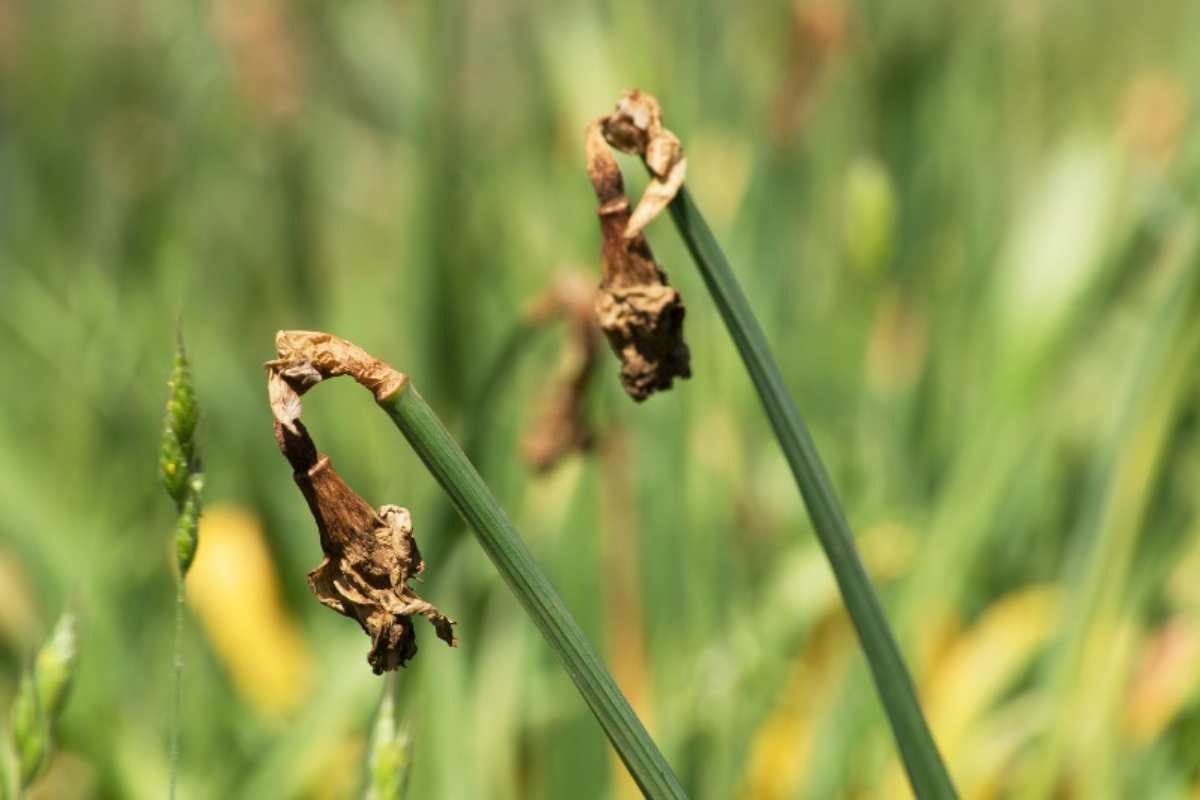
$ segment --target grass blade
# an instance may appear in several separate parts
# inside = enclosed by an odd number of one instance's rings
[[[812,440],[790,396],[763,333],[732,270],[685,186],[670,204],[669,211],[718,308],[753,381],[801,493],[821,545],[831,565],[848,612],[859,637],[911,783],[918,799],[958,797],[919,705],[912,680],[880,604],[859,557],[845,516]]]
[[[535,563],[530,552],[468,458],[412,384],[379,401],[476,534],[480,544],[559,658],[644,795],[650,799],[687,797],[671,769],[553,587]]]

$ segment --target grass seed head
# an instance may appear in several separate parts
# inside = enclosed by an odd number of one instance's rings
[[[193,560],[197,544],[197,529],[200,506],[199,495],[203,482],[195,439],[199,413],[194,385],[181,336],[177,346],[168,383],[168,393],[160,451],[160,472],[163,483],[170,497],[175,501],[179,516],[176,529],[176,555],[181,577],[185,575]]]
[[[27,787],[40,775],[48,762],[53,745],[53,729],[60,715],[75,672],[77,639],[75,616],[68,610],[61,616],[50,637],[40,650],[31,668],[22,678],[12,712],[12,740],[16,752],[20,786]]]
[[[369,784],[366,796],[367,800],[402,800],[407,794],[408,777],[412,758],[410,737],[405,729],[396,720],[390,684],[385,692],[376,723],[372,732],[368,766],[369,772]]]

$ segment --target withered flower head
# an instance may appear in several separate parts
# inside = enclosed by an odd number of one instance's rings
[[[302,393],[325,378],[348,374],[381,399],[403,389],[407,377],[350,343],[327,333],[288,331],[276,335],[278,358],[267,363],[270,400],[277,443],[294,470],[294,476],[317,523],[324,560],[308,574],[309,585],[321,603],[358,622],[373,642],[367,660],[376,674],[402,666],[417,653],[412,615],[428,618],[442,640],[455,647],[454,622],[416,594],[407,583],[425,569],[415,540],[408,510],[389,504],[376,510],[348,486],[334,470],[327,455],[320,454],[300,419]]]
[[[621,382],[629,395],[640,402],[655,391],[670,388],[675,377],[690,378],[690,354],[681,334],[685,308],[677,291],[668,285],[666,275],[656,263],[641,230],[673,200],[684,180],[687,165],[677,136],[662,127],[660,109],[654,98],[635,90],[624,95],[615,112],[594,121],[587,132],[588,175],[597,196],[603,243],[603,268],[601,290],[594,305],[603,331],[622,363]],[[642,156],[653,178],[636,210],[631,213],[619,167],[608,146]]]

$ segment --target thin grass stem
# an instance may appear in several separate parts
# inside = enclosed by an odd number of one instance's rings
[[[182,710],[183,636],[183,624],[185,600],[184,579],[182,575],[177,578],[177,586],[175,608],[175,623],[171,712],[169,728],[169,799],[174,800],[176,793],[180,747],[180,731]]]

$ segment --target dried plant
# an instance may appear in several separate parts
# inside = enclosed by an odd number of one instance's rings
[[[334,477],[326,459],[318,454],[299,421],[301,393],[326,378],[347,374],[369,390],[446,492],[503,578],[561,662],[646,798],[685,798],[678,780],[579,627],[469,460],[406,376],[351,343],[326,333],[287,330],[276,335],[277,359],[268,363],[270,401],[278,436],[320,526],[325,523],[322,540],[335,523],[342,537],[355,540],[363,556],[358,565],[370,571],[383,595],[398,589],[395,579],[405,577],[396,535],[407,545],[407,534],[398,534],[391,522],[384,531],[375,520],[386,521]],[[343,604],[347,595],[336,583],[343,566],[333,563],[334,597]],[[361,583],[350,588],[385,609],[391,599],[363,593]],[[320,481],[306,488],[307,471],[315,468]],[[367,616],[383,616],[371,605],[366,606]],[[356,568],[352,579],[365,577]],[[407,564],[417,557],[412,549]]]
[[[453,630],[454,622],[416,594],[408,584],[423,572],[425,566],[413,537],[410,511],[391,504],[374,509],[347,485],[331,466],[328,456],[320,454],[300,419],[300,395],[323,379],[347,374],[383,396],[404,386],[404,376],[347,342],[327,334],[304,332],[281,332],[277,338],[278,359],[268,363],[269,392],[277,443],[294,470],[294,477],[317,523],[324,560],[307,575],[310,588],[322,604],[357,621],[372,641],[368,662],[377,675],[404,666],[418,651],[411,616],[424,616],[435,628],[439,637],[453,648],[457,643]]]
[[[687,170],[678,139],[663,127],[653,99],[635,92],[626,95],[614,113],[597,119],[588,127],[586,145],[588,175],[596,194],[603,241],[601,289],[595,305],[601,327],[622,364],[621,381],[629,396],[640,402],[654,392],[670,388],[674,379],[690,377],[690,355],[682,333],[685,308],[678,291],[668,285],[665,272],[659,267],[641,231],[678,192]],[[631,213],[620,169],[608,146],[645,156],[654,177],[636,211]]]
[[[569,453],[590,448],[594,437],[587,420],[586,398],[599,351],[599,331],[594,312],[597,292],[587,279],[575,272],[564,272],[556,278],[550,289],[532,305],[526,316],[531,323],[543,325],[559,317],[565,321],[567,328],[558,377],[535,423],[526,433],[522,441],[522,453],[527,463],[538,472],[548,471]]]

